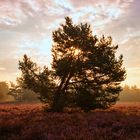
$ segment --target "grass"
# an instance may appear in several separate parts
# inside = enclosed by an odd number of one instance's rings
[[[120,103],[105,111],[100,110],[96,110],[89,113],[78,112],[52,113],[46,113],[42,111],[42,104],[0,104],[0,140],[140,140],[140,103],[131,104],[127,103]]]

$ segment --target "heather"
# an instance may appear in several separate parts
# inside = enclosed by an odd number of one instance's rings
[[[140,139],[140,103],[135,103],[131,104],[127,103],[120,103],[115,105],[109,109],[105,110],[96,110],[86,113],[79,110],[73,109],[65,109],[63,113],[45,112],[42,107],[42,104],[0,104],[0,140],[58,140],[113,140],[136,140]]]

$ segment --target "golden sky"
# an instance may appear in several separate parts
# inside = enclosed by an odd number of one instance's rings
[[[119,46],[118,54],[124,54],[124,65],[127,71],[127,78],[124,83],[130,85],[136,85],[140,87],[140,23],[140,0],[0,0],[0,81],[6,80],[7,81],[15,81],[19,74],[18,65],[18,60],[22,58],[23,54],[27,54],[41,65],[45,65],[50,63],[51,59],[52,32],[59,27],[60,24],[64,22],[64,17],[68,16],[72,17],[74,23],[87,22],[92,26],[93,34],[95,34],[99,37],[104,34],[106,36],[112,36],[114,45],[118,44]]]

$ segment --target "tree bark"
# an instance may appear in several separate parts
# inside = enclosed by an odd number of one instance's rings
[[[66,90],[70,80],[72,76],[72,75],[71,71],[68,76],[68,78],[63,78],[62,82],[60,84],[56,92],[55,93],[54,102],[53,100],[52,110],[55,112],[62,112],[65,105],[65,98],[66,94],[65,96],[65,90]]]

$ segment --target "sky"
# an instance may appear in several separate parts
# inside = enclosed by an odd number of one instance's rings
[[[123,84],[134,85],[140,86],[140,21],[140,0],[0,0],[0,81],[16,81],[17,76],[20,76],[20,72],[18,69],[18,61],[22,59],[23,55],[26,54],[30,57],[41,66],[46,65],[50,65],[51,61],[52,34],[52,32],[59,28],[60,24],[64,23],[64,19],[67,15],[72,18],[74,23],[77,24],[82,22],[90,24],[94,35],[101,37],[102,35],[109,36],[113,37],[113,44],[116,45],[118,44],[119,48],[117,54],[123,54],[124,58],[124,65],[126,69],[127,73],[127,78]]]

